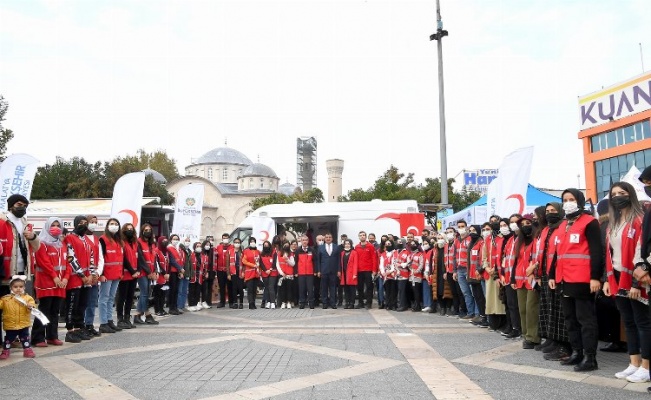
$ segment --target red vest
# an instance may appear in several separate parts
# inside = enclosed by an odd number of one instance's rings
[[[366,246],[362,247],[361,244],[357,244],[354,249],[357,254],[358,266],[359,272],[370,272],[377,273],[378,269],[378,260],[376,251],[374,246],[370,242],[366,242]]]
[[[403,280],[408,279],[410,275],[411,255],[411,251],[404,249],[397,254],[398,260],[398,271],[397,280]],[[404,268],[400,265],[403,263],[408,263],[407,267]]]
[[[105,254],[103,254],[104,260],[103,275],[108,280],[117,280],[121,279],[123,272],[124,258],[122,246],[118,243],[110,239],[104,235],[102,239],[105,245]]]
[[[276,267],[280,272],[281,270],[284,275],[294,275],[294,267],[289,265],[288,261],[286,261],[292,257],[291,253],[287,256],[286,260],[283,252],[278,252],[280,253],[276,253],[275,262],[276,260]]]
[[[227,246],[221,244],[214,248],[213,255],[213,262],[215,266],[216,271],[226,272],[232,270],[232,268],[236,263],[234,246],[231,244]]]
[[[467,235],[464,239],[459,239],[457,249],[457,268],[468,268],[468,247],[471,241],[471,237]]]
[[[192,264],[193,270],[193,274],[189,276],[189,282],[202,284],[206,270],[209,260],[208,255],[203,252],[199,253],[194,252],[189,256]]]
[[[244,281],[248,281],[254,279],[259,278],[260,255],[260,251],[256,249],[247,248],[242,251],[242,260],[241,267],[244,272]]]
[[[313,262],[313,252],[312,248],[308,247],[305,253],[302,248],[299,248],[297,252],[297,267],[298,275],[313,275],[314,271]]]
[[[468,266],[467,278],[472,279],[479,280],[484,278],[484,276],[479,274],[476,270],[482,268],[482,262],[484,241],[482,239],[478,239],[470,249],[470,256],[469,254],[470,262]]]
[[[546,244],[545,243],[550,227],[545,227],[541,233],[540,237],[537,242],[537,250],[535,256],[540,270],[544,265],[546,274],[548,275],[556,252],[556,245],[560,242],[559,235],[561,231],[557,228],[552,232]],[[542,259],[544,255],[546,259]]]
[[[410,265],[410,279],[416,282],[422,282],[425,260],[425,253],[418,251],[412,254],[412,257]]]
[[[503,251],[504,255],[502,263],[502,275],[507,285],[511,283],[511,274],[513,270],[515,259],[515,246],[517,239],[516,235],[512,235],[508,240]]]
[[[445,269],[447,273],[454,273],[454,261],[458,245],[458,241],[456,239],[451,243],[447,241],[444,248],[445,253],[444,256],[444,261]]]
[[[567,230],[568,220],[562,222],[558,229],[560,234],[560,241],[556,249],[557,254],[556,281],[559,282],[563,281],[569,283],[590,283],[591,274],[591,270],[589,246],[585,234],[585,230],[588,224],[595,219],[587,214],[581,214]]]
[[[124,246],[123,250],[125,259],[129,262],[130,266],[136,271],[138,270],[138,264],[137,266],[138,258],[137,249],[139,244],[136,242],[131,243],[125,240],[124,242]],[[132,273],[125,269],[124,268],[121,280],[124,281],[128,281],[133,280]]]
[[[142,252],[145,261],[150,272],[148,273],[154,273],[156,272],[154,264],[154,258],[155,254],[154,249],[155,245],[151,245],[145,240],[139,237],[138,244]],[[144,269],[140,268],[140,272],[143,276],[148,274]]]
[[[609,250],[611,246],[610,241],[610,226],[606,237],[606,264],[607,278],[610,286],[611,296],[615,296],[620,288],[628,291],[632,288],[633,282],[633,272],[635,268],[634,259],[636,248],[640,240],[642,229],[642,216],[633,220],[632,224],[627,224],[623,227],[621,249],[621,271],[619,271],[619,281],[615,280],[614,268],[612,262],[612,256]],[[648,293],[644,288],[640,288],[642,296],[648,299]]]
[[[352,285],[356,286],[358,283],[358,279],[357,277],[359,269],[359,255],[355,248],[355,251],[350,252],[347,264],[344,269],[344,256],[345,252],[343,250],[340,255],[340,285]]]
[[[153,247],[154,259],[155,257],[154,264],[154,272],[160,273],[156,282],[157,285],[164,285],[167,281],[164,276],[164,275],[169,273],[169,268],[167,256],[157,247]],[[158,269],[157,271],[156,264],[158,264]]]
[[[260,265],[261,269],[261,273],[262,277],[278,277],[278,270],[274,268],[273,263],[273,257],[275,254],[275,249],[271,255],[265,256],[260,255],[261,263]]]
[[[71,245],[73,249],[78,262],[85,276],[90,276],[89,265],[90,267],[91,250],[93,243],[86,239],[83,240],[75,234],[68,234],[64,240],[64,246]],[[70,278],[66,289],[74,289],[82,287],[82,281],[80,277],[75,274],[69,262],[67,264],[70,271]]]
[[[532,287],[529,280],[526,275],[526,270],[529,266],[532,260],[535,242],[535,240],[531,240],[533,241],[527,245],[524,242],[520,247],[519,252],[517,256],[517,263],[514,268],[515,280],[517,289],[525,288],[531,291]]]
[[[41,242],[39,249],[36,253],[35,278],[34,286],[36,290],[36,294],[37,298],[52,297],[66,298],[66,290],[62,288],[58,288],[54,283],[54,278],[57,277],[62,280],[69,279],[69,272],[66,266],[66,248],[63,246],[58,248],[48,244]]]
[[[397,270],[392,269],[393,260],[397,255],[396,251],[389,252],[386,251],[380,254],[380,256],[382,259],[382,265],[384,272],[384,279],[395,279],[397,274]]]
[[[185,252],[181,251],[181,252],[173,245],[169,244],[167,247],[168,255],[168,263],[170,256],[174,258],[177,264],[183,267],[184,263],[184,258]],[[178,268],[170,263],[169,264],[169,273],[177,273],[181,271]]]

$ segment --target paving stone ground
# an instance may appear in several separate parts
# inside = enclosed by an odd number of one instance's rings
[[[582,375],[558,363],[543,360],[541,352],[521,349],[521,342],[509,340],[451,317],[411,312],[400,313],[383,310],[304,309],[278,310],[238,310],[214,309],[161,318],[159,326],[143,326],[77,344],[35,349],[36,359],[23,359],[21,350],[15,348],[9,360],[0,362],[0,399],[153,399],[394,399],[398,398],[429,399],[648,399],[647,384],[631,384],[614,378],[613,374],[627,366],[627,354],[599,353],[600,370]]]

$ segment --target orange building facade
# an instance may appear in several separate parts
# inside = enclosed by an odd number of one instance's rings
[[[595,204],[606,196],[612,183],[617,182],[634,166],[640,170],[651,165],[651,71],[634,78],[579,98],[581,125],[578,137],[582,140],[586,183],[586,198],[592,200]]]

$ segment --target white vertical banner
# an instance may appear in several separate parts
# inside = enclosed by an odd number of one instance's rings
[[[486,196],[487,205],[486,207],[488,216],[494,215],[498,215],[497,212],[497,207],[498,185],[499,177],[493,180],[489,185],[487,189]]]
[[[189,236],[192,243],[199,241],[201,231],[202,213],[204,194],[204,184],[190,183],[180,188],[176,197],[176,201],[172,233],[178,234],[181,240]]]
[[[256,238],[256,243],[259,248],[262,248],[263,242],[272,240],[276,233],[275,228],[275,223],[273,219],[268,217],[254,217],[252,223],[252,236]],[[248,246],[248,242],[242,245],[244,246]]]
[[[531,167],[534,147],[532,146],[519,149],[511,153],[504,158],[499,168],[499,174],[496,180],[495,194],[496,214],[502,217],[507,217],[514,213],[524,213],[526,209],[526,197],[531,170]]]
[[[20,194],[24,196],[29,200],[31,193],[34,179],[38,168],[39,160],[27,154],[20,153],[8,156],[0,165],[0,211],[7,211],[7,198],[13,194]]]
[[[137,234],[139,231],[141,220],[141,213],[145,176],[145,172],[135,172],[124,175],[118,179],[114,186],[112,201],[111,217],[118,219],[121,225],[128,223],[133,223]]]
[[[651,199],[646,193],[644,189],[644,185],[639,179],[641,173],[637,167],[634,164],[624,177],[622,177],[621,181],[626,182],[632,185],[636,192],[639,201],[651,201]]]

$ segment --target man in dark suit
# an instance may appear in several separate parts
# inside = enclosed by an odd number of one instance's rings
[[[321,280],[321,292],[322,308],[326,309],[330,304],[330,308],[337,309],[337,285],[339,274],[340,253],[339,248],[333,241],[332,233],[325,233],[325,243],[318,247],[316,258],[316,269],[317,275]]]

